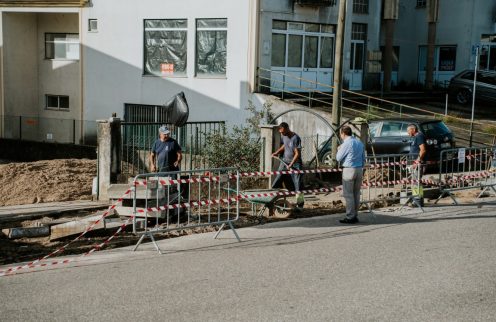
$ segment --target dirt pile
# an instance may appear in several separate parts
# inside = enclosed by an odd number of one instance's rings
[[[57,160],[46,160],[34,162],[0,164],[0,206],[4,206],[50,202],[80,200],[90,200],[92,192],[92,181],[96,174],[96,160],[80,159],[61,159]]]

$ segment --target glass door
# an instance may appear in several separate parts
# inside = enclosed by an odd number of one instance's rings
[[[302,50],[303,46],[303,35],[289,34],[287,40],[288,42],[287,47],[287,51],[286,55],[287,59],[287,63],[285,83],[287,90],[292,91],[299,91],[301,86],[302,66],[302,60],[303,54]]]
[[[315,36],[305,35],[304,48],[304,67],[302,73],[302,83],[301,85],[303,90],[315,90],[317,86],[318,60],[318,55],[319,37]]]
[[[349,90],[361,90],[362,88],[363,71],[364,61],[364,49],[365,45],[363,40],[352,40],[351,43],[350,68]]]

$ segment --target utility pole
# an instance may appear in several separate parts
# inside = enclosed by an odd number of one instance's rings
[[[393,61],[393,46],[394,30],[395,22],[398,18],[399,0],[384,0],[384,11],[383,18],[385,21],[385,44],[383,61],[384,63],[383,69],[384,69],[383,83],[383,87],[385,92],[389,92],[391,89],[391,85]]]
[[[439,0],[427,0],[427,10],[428,32],[428,39],[426,72],[425,86],[427,90],[432,90],[433,86],[434,59],[435,51],[436,26],[438,18]]]
[[[476,49],[475,55],[474,76],[473,86],[472,97],[471,119],[470,129],[469,140],[469,147],[472,147],[473,141],[473,134],[474,116],[475,102],[476,90],[477,74],[478,66],[479,50],[479,46],[477,46]]]
[[[335,131],[340,126],[341,120],[342,98],[342,90],[343,58],[344,37],[346,10],[346,6],[347,0],[339,0],[339,8],[338,23],[336,37],[335,61],[333,83],[334,86],[333,90],[332,121],[331,123]],[[338,141],[338,137],[333,136],[331,144],[332,159],[336,160]],[[339,136],[339,133],[335,134]]]

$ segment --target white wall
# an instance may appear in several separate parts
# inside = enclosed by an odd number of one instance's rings
[[[138,2],[129,0],[92,0],[92,6],[83,10],[82,19],[83,68],[84,72],[83,86],[84,118],[88,120],[107,118],[114,112],[123,117],[124,103],[161,104],[179,91],[184,91],[190,107],[189,121],[211,121],[224,120],[229,122],[242,123],[246,117],[244,109],[248,104],[248,68],[249,0],[219,0],[215,1],[193,0],[142,0]],[[188,53],[187,64],[188,68],[186,77],[165,77],[143,76],[144,19],[183,19],[188,18]],[[200,78],[195,76],[195,24],[197,18],[228,18],[227,47],[227,73],[225,78]],[[98,32],[94,33],[87,31],[88,19],[98,19]]]
[[[456,69],[455,73],[473,66],[472,46],[480,42],[481,34],[488,34],[495,33],[494,29],[496,6],[496,0],[458,0],[454,1],[440,0],[439,16],[436,33],[436,45],[457,45]],[[400,0],[399,18],[395,26],[394,46],[400,46],[399,79],[413,82],[417,81],[418,59],[418,46],[427,44],[428,25],[426,18],[426,8],[415,8],[416,2],[409,0]]]
[[[37,48],[38,74],[39,83],[38,86],[38,104],[39,112],[41,117],[65,119],[80,119],[80,64],[79,60],[57,60],[45,59],[45,33],[79,33],[79,21],[78,14],[74,13],[38,13]],[[60,95],[65,95],[69,96],[69,110],[65,111],[45,110],[45,94]]]
[[[32,54],[38,52],[37,41],[37,23],[36,14],[30,13],[3,13],[2,18],[3,40],[3,69],[4,103],[4,114],[15,116],[21,115],[30,116],[37,116],[39,111],[36,109],[38,94],[38,77],[37,62],[36,55]]]

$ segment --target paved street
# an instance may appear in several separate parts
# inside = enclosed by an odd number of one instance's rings
[[[361,224],[346,227],[337,223],[338,215],[295,220],[237,230],[243,242],[237,243],[231,231],[225,230],[218,240],[213,240],[213,234],[192,235],[158,242],[165,254],[159,256],[147,242],[134,252],[127,248],[105,251],[77,260],[68,265],[22,271],[16,275],[0,278],[0,315],[3,321],[217,321],[493,321],[496,314],[496,205],[486,205],[481,208],[472,205],[430,207],[424,215],[414,208],[399,212],[395,209],[376,211],[374,216],[361,214]]]

